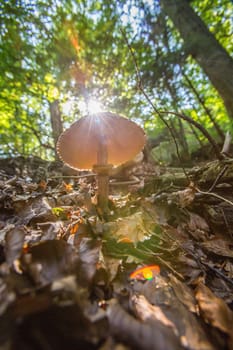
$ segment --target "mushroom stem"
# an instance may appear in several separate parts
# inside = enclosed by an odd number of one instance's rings
[[[97,197],[98,205],[104,214],[107,214],[109,210],[108,205],[109,185],[109,175],[113,166],[110,164],[105,164],[103,165],[97,164],[93,166],[93,171],[97,174],[98,190]]]
[[[107,142],[106,137],[104,135],[100,135],[100,138],[98,146],[97,157],[97,164],[100,165],[106,165],[108,162]]]
[[[98,190],[97,197],[97,201],[98,205],[104,214],[107,214],[109,210],[108,206],[109,184],[109,175],[112,168],[112,165],[107,164],[108,162],[107,140],[105,136],[101,135],[100,137],[97,154],[97,163],[94,167],[93,169],[97,174]]]
[[[101,209],[103,213],[107,213],[109,209],[108,206],[109,187],[109,176],[107,175],[103,175],[99,174],[97,177],[98,185],[98,190],[97,199],[98,205]]]

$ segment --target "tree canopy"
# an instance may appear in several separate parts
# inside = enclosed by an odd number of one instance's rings
[[[33,154],[50,160],[55,156],[51,105],[56,102],[59,110],[58,115],[64,128],[88,112],[95,111],[99,108],[119,113],[131,118],[143,126],[149,136],[157,136],[166,128],[158,111],[166,111],[163,118],[176,136],[181,151],[188,153],[206,140],[203,134],[193,126],[168,112],[183,113],[202,125],[219,142],[223,142],[225,132],[232,130],[232,118],[222,92],[216,86],[206,70],[190,48],[193,42],[203,40],[192,31],[185,36],[165,6],[168,1],[122,0],[116,2],[87,0],[46,1],[8,0],[1,2],[0,51],[1,72],[0,83],[0,130],[1,156],[29,155]],[[202,32],[202,24],[225,53],[230,65],[232,60],[233,44],[231,38],[233,26],[232,19],[232,2],[216,0],[192,1],[179,0],[180,5],[184,4],[196,14],[201,23],[200,32]],[[228,72],[221,70],[224,62],[214,67],[226,82],[232,83]],[[210,46],[208,41],[199,43],[201,54]],[[151,104],[142,92],[150,99]]]

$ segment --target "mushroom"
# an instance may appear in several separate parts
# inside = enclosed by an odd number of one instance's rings
[[[98,190],[97,198],[99,207],[102,209],[103,213],[107,213],[108,209],[108,200],[109,176],[113,167],[121,164],[135,157],[145,145],[146,138],[143,129],[135,123],[126,118],[110,112],[93,113],[81,118],[70,126],[70,128],[63,132],[58,139],[57,147],[58,155],[66,164],[75,169],[92,170],[97,174]]]

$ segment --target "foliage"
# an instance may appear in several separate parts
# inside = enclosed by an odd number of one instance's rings
[[[87,103],[94,99],[102,103],[105,108],[125,115],[143,125],[150,136],[156,136],[164,129],[164,125],[145,100],[137,86],[136,68],[125,37],[134,53],[139,67],[143,86],[147,94],[158,109],[184,112],[204,125],[214,136],[218,137],[213,119],[223,132],[229,129],[229,122],[222,101],[194,60],[186,56],[180,36],[169,19],[162,12],[159,1],[154,2],[129,0],[120,0],[116,2],[87,0],[72,0],[56,2],[40,0],[29,1],[7,0],[0,4],[1,19],[0,60],[2,74],[0,78],[0,130],[1,156],[22,154],[27,155],[34,154],[46,158],[52,158],[54,154],[52,143],[52,130],[50,120],[50,102],[59,99],[61,108],[64,127],[87,112]],[[227,51],[232,52],[232,43],[229,39],[232,28],[231,16],[232,4],[228,1],[194,1],[190,3]],[[184,131],[189,144],[197,143],[196,137],[202,138],[198,131],[195,137],[188,124],[183,123]],[[180,126],[176,117],[167,115],[166,120],[179,132]],[[201,100],[202,105],[184,77],[188,77]],[[212,115],[213,120],[207,115],[206,110]],[[89,111],[92,111],[90,102]]]

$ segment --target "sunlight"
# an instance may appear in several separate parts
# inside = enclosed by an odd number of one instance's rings
[[[76,101],[73,97],[69,97],[69,99],[62,103],[61,102],[61,107],[62,111],[66,116],[70,116],[74,115],[76,110],[78,110],[80,114],[80,115],[93,114],[97,113],[102,112],[104,111],[104,107],[101,103],[94,99],[89,98],[88,105],[85,100],[80,100]]]
[[[91,113],[97,113],[103,111],[103,105],[99,102],[93,99],[90,99],[88,103],[88,112]]]
[[[71,100],[69,100],[65,102],[62,104],[62,110],[65,115],[70,115],[72,113],[73,105],[73,101]]]

